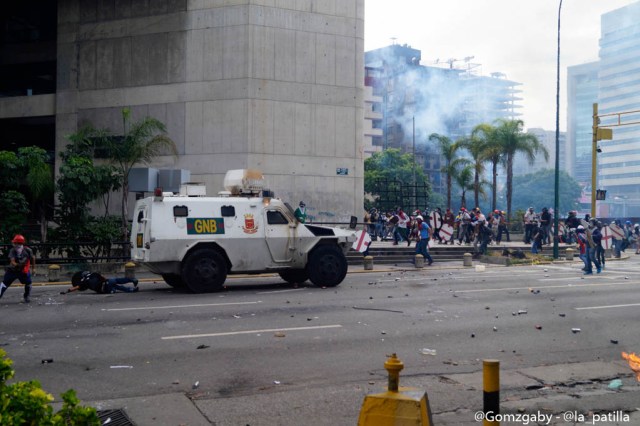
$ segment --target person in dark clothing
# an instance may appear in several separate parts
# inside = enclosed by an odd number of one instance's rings
[[[17,278],[24,286],[24,293],[23,297],[25,303],[30,303],[30,294],[32,286],[32,278],[31,280],[32,271],[35,275],[35,257],[31,248],[24,245],[26,241],[24,236],[18,234],[12,239],[13,246],[9,252],[9,264],[6,268],[6,272],[0,285],[0,298]]]
[[[542,234],[542,244],[550,244],[550,239],[549,237],[551,221],[551,215],[547,207],[544,207],[540,216],[540,230]]]
[[[64,294],[76,291],[84,291],[88,289],[92,290],[97,293],[104,294],[110,294],[115,293],[118,291],[131,293],[132,292],[138,292],[138,279],[122,278],[107,278],[96,272],[82,271],[75,273],[72,277],[72,287],[61,293]],[[121,285],[132,282],[134,286],[133,287],[129,287]]]
[[[595,245],[595,251],[594,249],[595,257],[595,262],[593,263],[599,262],[601,266],[601,270],[605,268],[605,251],[602,245],[602,235],[601,231],[602,227],[602,223],[599,221],[594,221],[594,228],[592,232],[592,238]]]

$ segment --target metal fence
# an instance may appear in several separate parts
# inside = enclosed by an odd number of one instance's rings
[[[97,263],[120,262],[130,260],[130,242],[118,242],[100,243],[89,241],[84,242],[41,243],[27,244],[33,250],[37,264],[70,263]],[[0,244],[0,258],[7,261],[9,252],[12,246],[11,244]]]

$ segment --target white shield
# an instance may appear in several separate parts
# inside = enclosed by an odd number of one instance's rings
[[[357,251],[362,252],[366,251],[371,242],[371,238],[369,234],[365,230],[361,230],[356,232],[356,241],[353,243],[352,248]]]

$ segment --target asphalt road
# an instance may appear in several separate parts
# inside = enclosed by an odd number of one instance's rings
[[[620,351],[640,353],[640,335],[636,326],[640,309],[640,263],[633,257],[625,261],[609,262],[602,274],[583,277],[579,263],[516,267],[487,267],[484,272],[445,265],[419,270],[352,273],[337,288],[321,288],[305,285],[295,288],[274,277],[230,278],[226,292],[200,295],[177,291],[161,282],[142,282],[138,294],[99,295],[90,292],[61,295],[62,286],[34,287],[31,305],[20,304],[22,289],[10,288],[1,301],[0,347],[13,359],[17,380],[39,379],[44,389],[57,396],[72,387],[83,401],[146,398],[161,395],[186,394],[208,424],[295,424],[311,414],[315,420],[306,424],[355,424],[362,395],[385,388],[386,373],[382,367],[387,355],[396,352],[405,364],[401,384],[439,386],[428,380],[480,371],[483,358],[500,359],[503,371],[558,364],[620,361]],[[462,385],[431,397],[431,408],[435,414],[473,408],[483,396]],[[246,407],[249,402],[272,407],[260,410],[254,405],[255,418]],[[261,410],[278,419],[260,417]],[[340,392],[345,389],[352,391],[348,397]]]

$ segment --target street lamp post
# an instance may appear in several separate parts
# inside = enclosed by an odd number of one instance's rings
[[[553,255],[554,259],[558,259],[559,255],[558,242],[559,234],[559,171],[559,154],[560,150],[559,143],[559,115],[560,93],[560,42],[561,14],[562,0],[559,1],[558,15],[557,44],[557,78],[556,101],[556,128],[555,151],[555,186],[554,209],[554,236]]]

